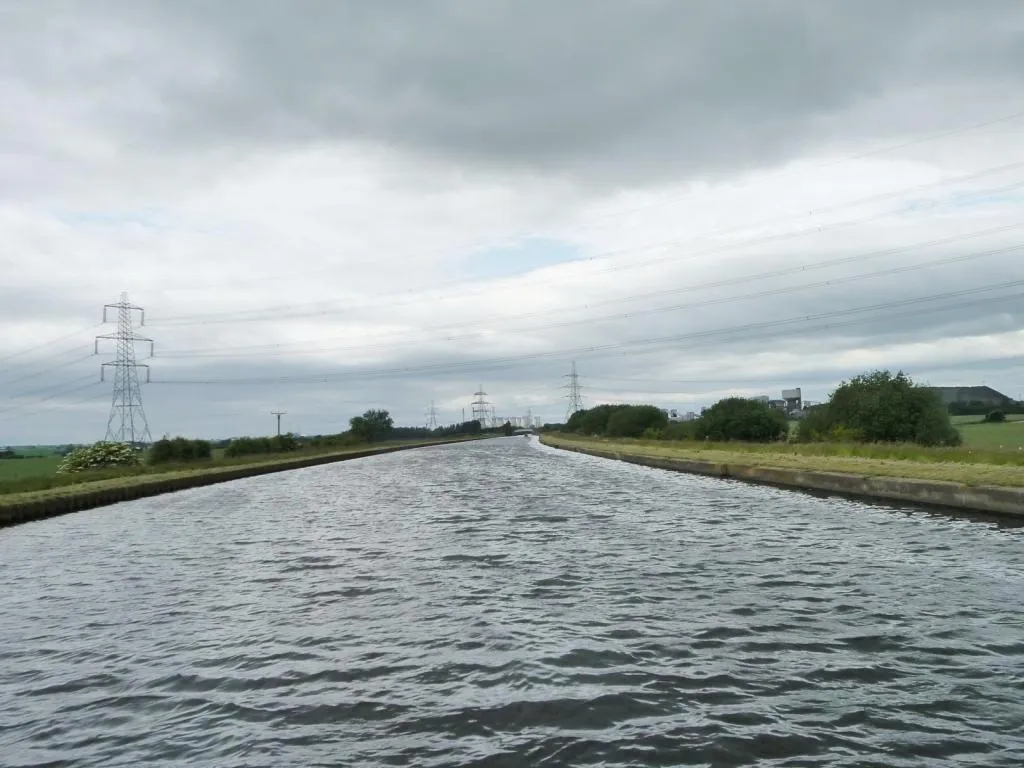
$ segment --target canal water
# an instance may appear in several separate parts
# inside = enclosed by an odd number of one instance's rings
[[[207,487],[0,530],[0,765],[7,766],[866,766],[1022,766],[1024,753],[1024,528],[664,472],[549,449],[520,437],[405,452]]]

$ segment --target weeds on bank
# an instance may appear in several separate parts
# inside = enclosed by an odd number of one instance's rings
[[[566,435],[556,435],[557,440],[577,440],[594,443],[642,446],[658,454],[715,452],[782,456],[854,458],[877,460],[966,464],[983,464],[1007,466],[1024,466],[1024,450],[1012,451],[987,450],[968,447],[924,447],[912,444],[801,443],[785,443],[757,444],[738,442],[668,441],[629,439],[583,438]]]
[[[391,443],[378,446],[361,445],[349,448],[313,449],[293,451],[285,453],[238,457],[216,457],[209,460],[152,465],[146,464],[93,470],[71,474],[47,474],[32,476],[0,478],[0,497],[9,494],[37,492],[87,483],[147,476],[157,476],[173,473],[199,473],[245,465],[287,463],[311,457],[350,453],[372,447],[381,447],[406,443]]]

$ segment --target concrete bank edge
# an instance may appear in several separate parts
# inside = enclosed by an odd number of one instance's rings
[[[448,440],[434,442],[373,448],[338,454],[329,454],[265,464],[220,468],[189,476],[148,480],[131,485],[74,492],[75,486],[66,486],[67,493],[52,497],[5,505],[0,498],[0,528],[146,497],[268,474],[414,449],[470,442],[474,440]]]
[[[544,444],[554,448],[666,470],[731,479],[792,489],[835,493],[846,496],[886,501],[901,501],[928,506],[1024,517],[1024,489],[992,486],[967,486],[955,483],[879,476],[865,476],[843,473],[738,465],[677,458],[659,458],[633,454],[619,450],[601,450],[545,441]]]

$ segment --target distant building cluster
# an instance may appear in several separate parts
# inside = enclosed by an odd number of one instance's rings
[[[518,428],[530,429],[542,426],[542,420],[540,417],[529,415],[523,416],[497,416],[493,417],[490,426],[498,427],[508,423],[513,427]]]
[[[958,405],[984,406],[997,408],[1010,406],[1015,400],[987,386],[966,386],[964,387],[926,387],[938,394],[943,403],[948,407]],[[782,390],[778,398],[765,395],[751,396],[750,400],[762,403],[785,414],[789,419],[803,419],[810,409],[819,404],[803,399],[801,387],[796,388]],[[667,416],[670,422],[684,422],[695,421],[700,415],[692,411],[682,412],[677,409],[662,409]]]
[[[750,399],[763,403],[774,409],[784,413],[787,417],[796,419],[805,417],[808,408],[814,403],[805,402],[802,396],[802,389],[799,387],[791,389],[781,390],[781,398],[773,398],[767,395],[754,396]]]
[[[669,409],[665,411],[670,422],[687,422],[694,421],[699,417],[696,413],[692,411],[681,413],[676,409]]]

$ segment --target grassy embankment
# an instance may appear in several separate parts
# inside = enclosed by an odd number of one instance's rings
[[[926,448],[910,445],[802,444],[786,443],[764,444],[679,442],[586,438],[555,434],[543,435],[544,442],[554,446],[571,445],[599,450],[613,450],[638,456],[710,462],[720,464],[841,473],[863,476],[888,477],[959,483],[970,486],[1024,487],[1024,450],[1018,450],[1024,443],[1024,423],[1009,422],[1002,424],[977,424],[978,433],[973,432],[975,425],[957,425],[964,435],[966,445],[958,448]]]
[[[341,457],[374,449],[383,450],[401,446],[410,447],[449,441],[421,440],[417,441],[396,441],[377,444],[318,450],[306,449],[280,454],[269,454],[232,458],[225,458],[222,451],[215,452],[214,458],[208,461],[183,464],[141,465],[135,467],[101,470],[71,475],[56,475],[56,469],[62,459],[57,456],[43,456],[0,460],[0,508],[36,501],[99,490],[128,487],[158,479],[172,479],[197,475],[215,475],[246,467],[279,466],[283,469],[313,458],[336,456]]]

